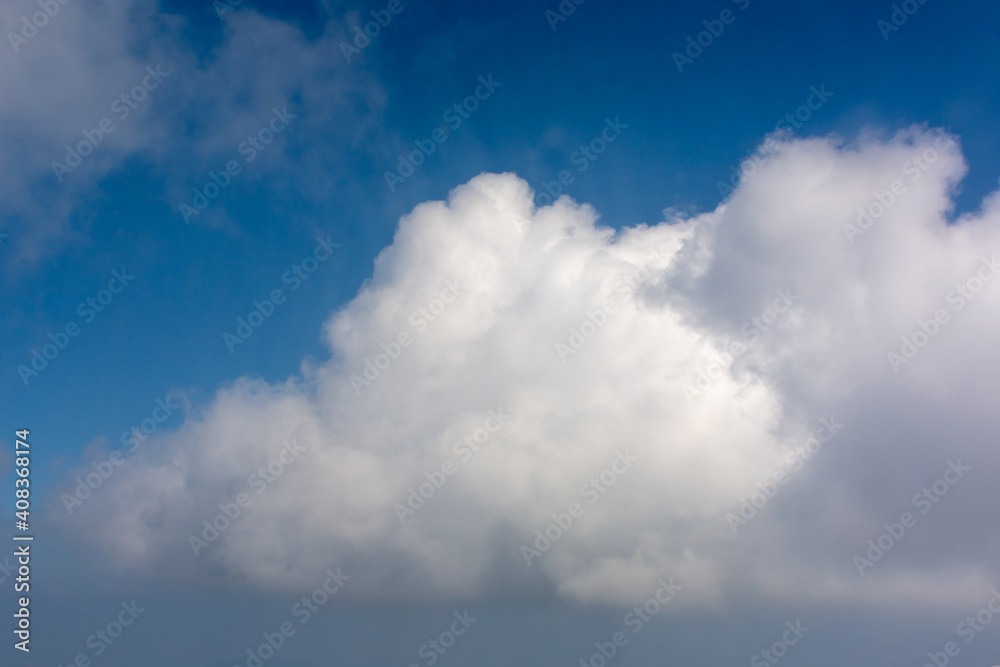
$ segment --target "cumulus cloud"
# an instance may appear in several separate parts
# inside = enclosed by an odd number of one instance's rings
[[[556,595],[583,602],[631,603],[647,598],[665,576],[684,586],[677,605],[720,606],[751,597],[842,604],[959,606],[976,605],[995,580],[996,535],[990,476],[999,463],[992,437],[998,425],[990,394],[1000,359],[990,351],[1000,323],[1000,283],[990,273],[1000,250],[1000,197],[950,223],[952,195],[966,169],[956,137],[912,127],[887,140],[865,135],[851,145],[835,139],[774,137],[778,149],[713,212],[616,230],[600,226],[596,210],[566,198],[536,209],[529,186],[513,174],[484,174],[452,191],[447,201],[423,203],[402,219],[393,242],[376,259],[372,278],[322,328],[330,359],[304,361],[300,373],[280,384],[244,377],[230,384],[174,433],[159,436],[63,525],[106,555],[113,565],[191,582],[248,583],[265,589],[304,586],[336,564],[352,575],[349,594],[363,597]],[[907,510],[918,522],[861,577],[853,559]],[[924,515],[911,501],[957,458],[971,469]],[[214,539],[205,527],[243,492],[250,502]],[[769,489],[777,471],[785,476],[760,508],[746,509],[750,494]],[[948,316],[932,336],[915,336],[942,309]],[[859,208],[872,218],[857,235]]]

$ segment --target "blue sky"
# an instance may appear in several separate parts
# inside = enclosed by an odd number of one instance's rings
[[[887,521],[955,455],[978,456],[979,484],[963,501],[973,508],[995,499],[984,482],[997,469],[986,444],[995,420],[974,389],[989,385],[996,294],[970,300],[961,331],[915,359],[905,383],[883,352],[863,358],[857,348],[893,345],[943,305],[960,321],[944,287],[966,278],[997,235],[997,216],[1000,13],[992,3],[915,2],[900,29],[885,32],[894,4],[725,2],[649,3],[563,2],[565,21],[551,22],[559,2],[463,3],[386,2],[244,2],[221,16],[212,2],[66,3],[31,37],[5,46],[0,134],[3,272],[0,420],[5,426],[4,489],[13,488],[12,431],[29,427],[37,452],[32,468],[41,587],[38,654],[54,664],[71,660],[91,617],[139,594],[150,600],[160,629],[106,657],[105,664],[132,664],[144,646],[165,648],[180,619],[178,589],[201,597],[235,647],[203,636],[170,660],[215,666],[238,661],[245,625],[281,618],[303,582],[278,583],[267,548],[243,558],[235,541],[217,558],[168,569],[174,528],[236,493],[245,477],[237,465],[281,443],[238,444],[273,426],[309,421],[315,451],[344,446],[328,465],[366,480],[349,501],[304,478],[299,501],[283,496],[247,539],[315,512],[353,518],[327,536],[303,518],[294,575],[317,580],[316,553],[340,555],[345,566],[372,558],[382,568],[335,612],[357,626],[345,662],[416,661],[417,639],[382,654],[356,638],[380,639],[380,614],[420,608],[398,622],[401,637],[427,634],[415,617],[479,605],[492,627],[441,660],[456,664],[492,655],[529,633],[514,604],[554,629],[527,637],[520,663],[573,662],[620,623],[623,598],[608,591],[643,589],[618,547],[581,539],[553,569],[523,573],[498,545],[533,534],[533,506],[562,508],[572,480],[548,479],[544,470],[591,458],[544,444],[568,442],[590,415],[623,434],[655,426],[686,435],[700,458],[740,434],[752,443],[706,460],[760,472],[787,443],[807,436],[830,410],[854,419],[850,447],[809,469],[809,485],[828,493],[781,504],[774,527],[854,524],[854,512]],[[621,664],[659,664],[665,656],[694,665],[746,660],[799,609],[825,620],[805,664],[917,662],[929,648],[898,644],[918,627],[947,639],[978,582],[991,580],[997,545],[977,514],[939,527],[948,538],[900,562],[899,578],[870,593],[792,595],[781,584],[739,585],[739,556],[703,557],[710,539],[687,523],[714,512],[745,480],[710,477],[694,510],[650,515],[629,529],[644,567],[682,563],[695,601],[661,625],[671,644],[623,649]],[[458,438],[501,401],[523,406],[511,442],[540,442],[488,466],[526,480],[517,499],[448,497],[449,527],[418,536],[373,537],[376,512],[358,504],[395,484],[404,493],[440,455],[413,442]],[[463,278],[474,296],[484,280],[490,296],[463,306],[469,319],[414,336],[429,357],[401,357],[390,392],[383,378],[355,397],[349,382],[421,305],[429,304],[474,251],[492,268]],[[676,398],[632,362],[643,353],[665,378],[688,378],[790,285],[804,295],[803,313],[780,318],[753,353],[725,372],[728,394],[678,417]],[[549,365],[554,335],[589,318],[606,275],[644,264],[639,249],[655,245],[674,257],[668,270],[641,285],[632,327],[615,318],[578,355],[571,376]],[[887,214],[902,231],[884,222],[841,248],[814,230],[843,206],[843,224],[897,177],[909,155],[935,155]],[[64,494],[145,420],[157,430],[78,514],[65,511]],[[917,575],[955,575],[962,593],[927,592],[909,627],[874,599],[913,603],[899,589]],[[429,544],[466,545],[479,557],[477,575],[452,580],[419,560],[433,551]],[[483,201],[503,202],[539,231],[537,251],[513,251]],[[781,146],[727,200],[718,186],[770,136]],[[179,471],[181,481],[149,493],[160,504],[137,519],[152,532],[129,535],[129,495]],[[776,561],[817,582],[823,539],[797,550],[788,539]],[[115,126],[71,172],[52,168],[105,118]],[[277,289],[282,295],[244,343],[228,347],[224,337]],[[344,47],[374,11],[392,18],[349,62]],[[5,34],[17,31],[39,5],[17,0],[0,12]],[[386,183],[417,143],[435,148],[403,182]],[[996,641],[984,638],[962,653],[963,665],[996,663]],[[215,175],[221,193],[186,222],[182,209]],[[270,664],[327,664],[319,641]],[[649,501],[652,486],[637,484],[634,498],[600,511],[615,517]],[[727,653],[700,652],[717,627],[732,628]],[[468,507],[487,508],[489,536],[453,527],[476,523]],[[37,374],[29,374],[34,349],[64,344]],[[811,103],[807,121],[776,135],[776,122]],[[678,72],[676,56],[701,34],[706,45]],[[475,471],[467,484],[493,490],[510,481]],[[873,365],[889,375],[848,381],[841,374]],[[55,612],[55,600],[73,600],[83,619]],[[165,420],[152,422],[159,400],[178,406]],[[548,204],[562,173],[561,191],[577,203]],[[957,140],[946,148],[934,143],[938,127]],[[838,632],[853,648],[819,645]],[[684,508],[694,492],[661,500]],[[691,550],[660,544],[688,535]],[[872,447],[870,469],[851,458]],[[947,555],[944,544],[960,545],[970,557]],[[531,356],[536,335],[550,358]],[[640,385],[652,393],[611,399]],[[275,139],[252,150],[248,135]]]
[[[886,42],[875,23],[890,11],[870,4],[806,7],[750,5],[724,33],[682,74],[669,58],[714,15],[701,3],[670,9],[640,5],[610,8],[586,2],[553,32],[539,3],[510,4],[499,18],[494,7],[405,4],[406,8],[350,66],[374,74],[386,97],[378,127],[395,145],[376,148],[363,141],[333,158],[333,170],[349,170],[348,183],[313,174],[316,196],[302,198],[237,183],[216,210],[239,219],[239,227],[219,234],[178,224],[178,213],[164,192],[164,170],[195,186],[205,174],[184,174],[183,138],[171,138],[171,165],[154,166],[140,154],[127,157],[101,177],[67,217],[87,232],[85,238],[55,240],[42,256],[9,273],[5,366],[15,368],[55,329],[74,317],[75,305],[103,286],[112,268],[130,264],[143,276],[95,328],[58,359],[66,375],[8,384],[4,404],[27,419],[54,416],[31,394],[93,396],[87,409],[67,411],[57,437],[71,454],[90,438],[143,416],[148,405],[172,386],[209,388],[245,372],[278,380],[293,372],[303,355],[322,355],[314,322],[354,294],[371,269],[371,257],[391,241],[397,218],[422,201],[443,197],[450,188],[483,171],[513,171],[537,188],[572,166],[569,155],[599,132],[606,116],[619,117],[630,126],[623,136],[566,190],[595,206],[609,227],[656,221],[666,206],[707,211],[720,201],[717,181],[729,181],[733,167],[785,115],[805,102],[811,85],[825,85],[834,95],[799,133],[853,136],[868,126],[885,132],[914,122],[946,127],[961,135],[970,172],[956,200],[959,210],[973,210],[995,184],[997,108],[996,59],[984,55],[1000,41],[992,7],[973,5],[951,8],[926,6]],[[311,245],[312,233],[320,229],[344,240],[342,251],[307,298],[287,305],[259,336],[234,355],[219,354],[221,334],[244,308],[233,296],[240,285],[248,296],[268,289]],[[428,136],[445,108],[470,93],[483,73],[491,73],[504,85],[396,194],[387,191],[383,176],[407,143]],[[188,22],[180,44],[207,61],[224,38],[224,26],[208,3],[172,3],[161,8]],[[323,10],[308,3],[284,8],[247,2],[240,7],[286,21],[315,40]],[[305,136],[291,129],[288,159],[326,136]],[[203,111],[224,125],[227,109],[215,107]],[[198,126],[198,118],[170,118],[178,126]],[[8,253],[17,253],[17,231],[5,243]],[[39,178],[34,188],[55,188],[51,178]],[[184,87],[183,70],[166,82]],[[344,5],[339,12],[380,9]],[[151,377],[162,378],[162,387],[148,385]]]

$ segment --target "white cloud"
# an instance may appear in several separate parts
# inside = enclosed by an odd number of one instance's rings
[[[320,38],[309,40],[295,27],[244,8],[226,15],[217,45],[196,53],[188,32],[207,27],[191,25],[185,17],[161,12],[155,0],[110,1],[57,3],[60,11],[26,44],[0,51],[0,84],[6,92],[0,102],[0,166],[5,174],[0,193],[8,217],[2,224],[18,257],[18,270],[32,260],[58,253],[68,243],[86,243],[86,215],[80,215],[80,206],[101,197],[100,182],[132,158],[162,179],[171,210],[192,199],[191,187],[204,187],[210,171],[222,171],[226,161],[236,158],[239,143],[266,126],[274,108],[288,106],[297,117],[291,130],[283,135],[238,179],[241,188],[262,177],[290,192],[326,191],[329,182],[305,176],[322,171],[331,180],[339,157],[377,129],[384,97],[380,86],[361,68],[347,66],[338,46],[346,31],[341,21],[329,19]],[[88,132],[99,145],[68,174],[52,165],[67,162],[67,146],[77,147]],[[37,2],[17,2],[0,6],[0,23],[19,27],[23,15],[38,11]],[[142,83],[149,67],[159,71],[161,80],[141,101],[124,104],[119,100]],[[303,137],[324,137],[322,142],[302,140],[303,150],[292,159],[283,153],[292,131]],[[218,203],[196,221],[225,219]],[[103,118],[114,127],[110,134],[96,133]],[[214,22],[215,14],[209,1],[205,7]]]
[[[989,283],[907,364],[894,373],[885,356],[947,301],[948,292],[1000,247],[1000,198],[992,197],[979,212],[949,226],[950,194],[966,169],[957,145],[947,148],[863,236],[850,243],[842,228],[901,172],[908,159],[934,145],[935,134],[914,127],[885,142],[864,137],[850,147],[825,139],[789,140],[717,210],[692,218],[614,231],[596,225],[596,211],[565,198],[536,211],[528,185],[513,175],[482,175],[451,192],[448,202],[426,202],[402,219],[394,241],[376,259],[373,277],[323,328],[333,358],[303,364],[302,375],[279,385],[241,378],[174,434],[164,435],[126,466],[66,526],[120,565],[190,580],[246,581],[266,589],[306,585],[333,564],[352,574],[352,596],[557,594],[585,602],[642,600],[669,575],[686,588],[678,605],[714,606],[749,595],[781,600],[969,607],[995,580],[996,531],[982,532],[993,515],[997,419],[990,395],[1000,359],[990,352],[1000,323],[1000,280]],[[911,498],[957,456],[974,468],[863,580],[850,559],[911,504]],[[734,537],[725,518],[831,414],[846,426]],[[295,434],[309,449],[286,468],[197,559],[187,538],[249,485],[247,480]],[[583,515],[527,567],[520,548],[576,501]],[[457,469],[401,527],[395,508],[448,458]],[[735,339],[747,345],[732,367],[690,402],[684,389]],[[772,305],[779,288],[798,294],[797,307],[750,341],[741,327]],[[511,417],[468,461],[452,448],[499,407]],[[601,324],[575,353],[557,352],[589,318]],[[618,450],[628,450],[638,463],[602,482]],[[380,376],[362,384],[367,359]],[[403,331],[412,337],[406,346],[391,346]],[[612,314],[594,315],[610,299]],[[634,291],[621,279],[638,277]]]

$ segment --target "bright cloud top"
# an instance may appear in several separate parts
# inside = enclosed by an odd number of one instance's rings
[[[123,565],[192,580],[248,581],[263,588],[307,585],[332,566],[351,574],[349,595],[380,597],[425,595],[482,596],[554,594],[576,600],[630,603],[647,598],[665,576],[684,586],[676,604],[713,606],[761,593],[773,599],[943,605],[976,603],[995,581],[995,565],[962,554],[990,553],[977,526],[986,525],[997,417],[986,392],[1000,369],[990,350],[1000,323],[1000,280],[991,281],[1000,249],[999,197],[990,197],[980,212],[948,225],[952,191],[966,170],[955,138],[915,128],[887,140],[864,136],[856,144],[772,137],[778,148],[713,212],[615,231],[597,225],[597,213],[566,198],[535,209],[529,185],[512,174],[482,175],[451,192],[447,202],[425,202],[402,220],[393,243],[377,257],[373,277],[323,328],[331,360],[303,363],[301,374],[282,384],[240,378],[178,430],[149,444],[65,523]],[[904,510],[909,507],[923,523],[862,577],[851,559]],[[924,518],[909,499],[956,457],[973,466],[966,480]]]

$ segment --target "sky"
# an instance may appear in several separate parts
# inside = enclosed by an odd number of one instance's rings
[[[327,665],[812,665],[994,665],[1000,661],[996,436],[1000,275],[1000,9],[988,2],[802,3],[732,0],[684,3],[347,1],[12,0],[0,8],[5,45],[0,47],[0,309],[0,515],[11,537],[31,535],[29,573],[18,583],[18,540],[0,551],[0,604],[8,620],[2,664],[299,667]],[[16,491],[28,488],[29,528],[16,528]]]

